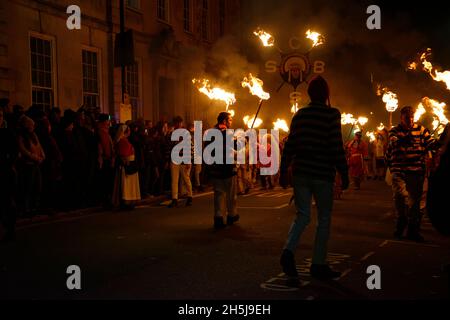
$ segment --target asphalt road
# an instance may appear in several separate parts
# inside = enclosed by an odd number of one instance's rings
[[[359,299],[440,299],[449,297],[448,276],[440,268],[450,261],[450,239],[440,236],[425,220],[423,234],[429,243],[422,244],[406,241],[393,241],[392,234],[394,226],[391,193],[384,182],[367,181],[361,191],[350,191],[344,194],[343,199],[335,202],[329,251],[329,259],[334,268],[344,272],[338,281],[324,282],[311,279],[308,273],[316,223],[315,214],[311,224],[304,234],[296,254],[297,263],[303,282],[300,288],[289,287],[279,265],[279,257],[295,211],[288,203],[292,191],[279,189],[268,192],[253,191],[250,195],[239,197],[238,203],[241,220],[235,225],[219,231],[213,229],[212,192],[195,196],[193,207],[171,209],[161,206],[142,206],[133,211],[99,212],[19,227],[15,243],[0,245],[0,299],[149,299],[153,300],[216,299],[290,300]],[[81,268],[81,290],[68,290],[66,283],[68,278],[67,267],[75,264]],[[369,290],[366,283],[369,276],[366,269],[373,264],[380,268],[381,290]]]

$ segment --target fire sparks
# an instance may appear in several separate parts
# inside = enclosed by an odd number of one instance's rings
[[[268,33],[261,29],[257,29],[259,30],[254,31],[254,35],[260,38],[260,39],[265,47],[270,47],[274,46],[275,39],[274,39],[272,35]]]
[[[325,39],[325,37],[318,33],[310,30],[306,31],[306,38],[311,40],[313,43],[312,47],[314,48],[315,47],[320,45],[324,43]]]
[[[296,103],[292,105],[291,109],[291,113],[295,114],[299,109],[298,103]]]
[[[243,118],[243,122],[247,125],[248,128],[252,128],[251,127],[255,118],[254,114],[252,117],[248,116],[248,115]],[[253,128],[257,128],[264,122],[259,118],[257,118],[253,126]]]
[[[264,91],[262,85],[263,87],[263,81],[257,78],[252,76],[252,74],[249,74],[249,76],[244,78],[242,82],[242,87],[248,87],[252,95],[256,95],[257,96],[262,100],[266,100],[270,99],[270,94]]]
[[[383,123],[380,123],[380,124],[377,128],[378,131],[383,131],[385,127]]]
[[[286,122],[286,121],[278,118],[276,122],[273,122],[274,126],[274,130],[283,130],[285,132],[289,132],[289,127]]]
[[[228,92],[222,89],[217,87],[211,88],[211,86],[209,82],[209,80],[205,79],[201,80],[193,79],[192,81],[197,87],[200,92],[206,95],[209,99],[222,101],[226,103],[226,108],[228,111],[228,107],[236,102],[235,94],[233,93]]]

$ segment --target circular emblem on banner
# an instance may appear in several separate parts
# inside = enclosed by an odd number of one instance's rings
[[[309,56],[298,53],[292,53],[282,57],[280,67],[280,74],[284,81],[290,84],[296,89],[300,83],[306,81],[311,72],[311,65],[309,60]]]

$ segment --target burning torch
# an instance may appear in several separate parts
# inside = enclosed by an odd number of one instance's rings
[[[253,123],[250,129],[253,129],[256,120],[261,108],[263,101],[266,100],[270,99],[270,94],[264,91],[262,85],[263,87],[263,81],[255,77],[254,78],[250,72],[249,76],[244,78],[242,82],[242,87],[248,87],[250,91],[251,94],[259,97],[260,99],[256,114],[254,118]]]

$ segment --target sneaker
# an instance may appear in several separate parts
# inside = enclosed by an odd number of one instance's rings
[[[240,219],[240,216],[238,215],[230,216],[229,214],[227,217],[227,223],[228,225],[232,225]]]
[[[341,276],[341,272],[334,271],[327,265],[312,264],[310,268],[310,273],[312,277],[321,280],[330,280],[338,278]]]
[[[186,208],[188,206],[192,206],[193,198],[192,197],[188,197],[186,203]]]
[[[214,228],[217,230],[225,228],[226,226],[222,217],[215,217],[214,220]]]
[[[286,249],[284,249],[280,259],[280,263],[282,267],[283,272],[289,277],[296,278],[298,277],[298,274],[294,257],[294,255],[290,250]]]
[[[169,205],[168,208],[176,208],[178,205],[178,200],[176,199],[172,199],[172,201]]]

